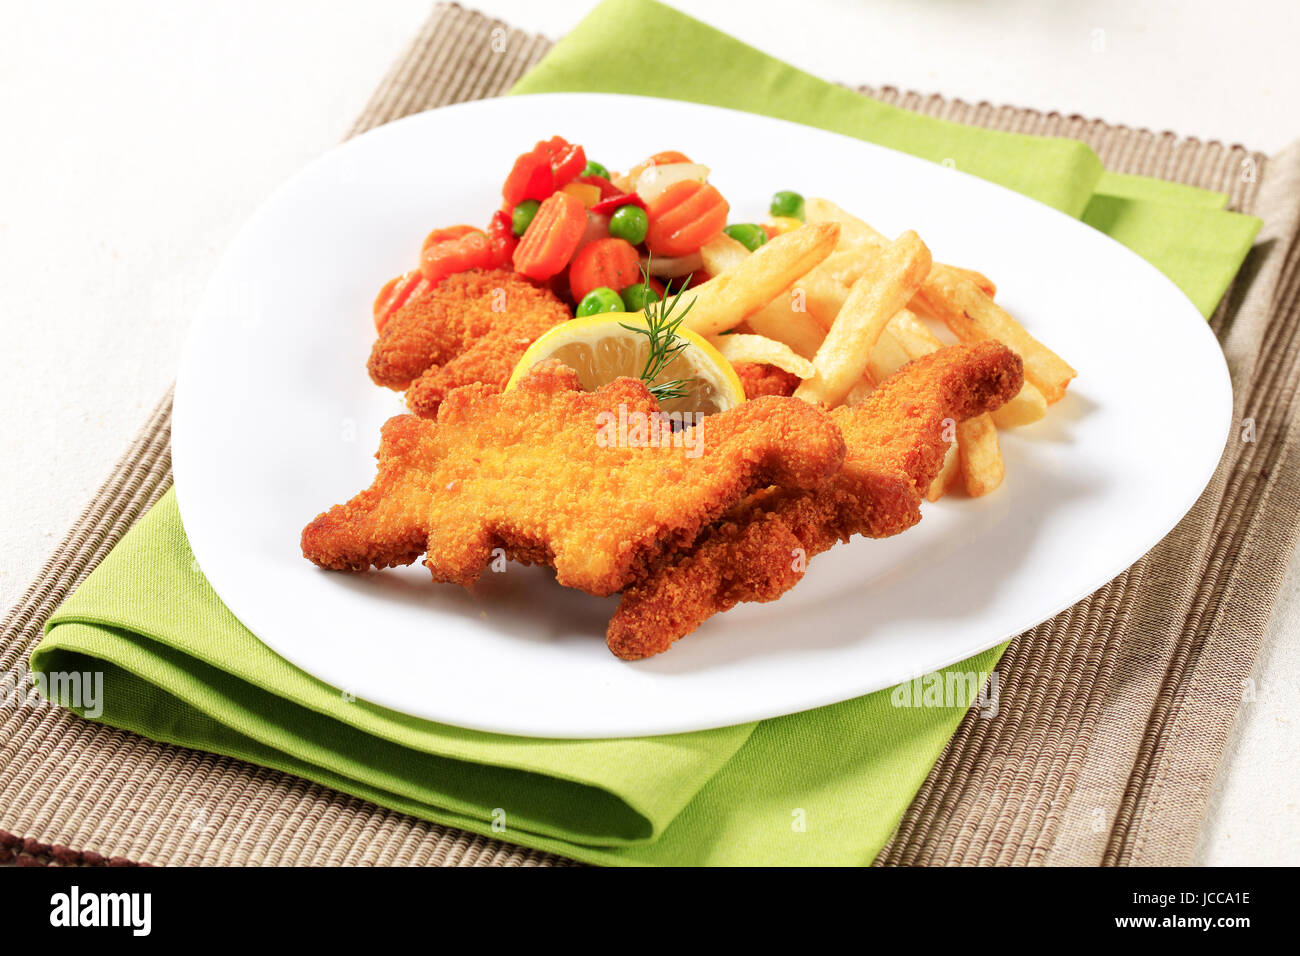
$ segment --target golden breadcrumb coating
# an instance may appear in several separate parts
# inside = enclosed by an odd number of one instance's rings
[[[878,388],[860,406],[835,408],[830,414],[843,433],[848,450],[842,470],[826,488],[811,492],[789,489],[766,489],[748,498],[700,537],[693,547],[666,557],[644,580],[626,590],[607,630],[607,644],[618,657],[634,660],[661,653],[713,615],[744,601],[769,601],[778,598],[802,578],[805,560],[856,534],[882,538],[903,532],[920,520],[920,498],[938,472],[947,449],[946,420],[960,421],[994,410],[1018,392],[1024,379],[1020,357],[999,343],[988,341],[970,345],[951,346],[907,365]]]
[[[793,395],[801,380],[795,374],[769,364],[736,362],[733,367],[742,384],[747,400],[771,395],[788,396]]]
[[[614,425],[624,414],[633,423],[658,414],[657,404],[641,381],[623,378],[592,392],[581,391],[576,372],[555,362],[543,362],[509,392],[498,393],[482,383],[454,390],[441,404],[436,421],[403,414],[388,421],[383,429],[376,482],[350,501],[321,514],[305,528],[301,540],[303,555],[324,568],[353,571],[411,563],[423,553],[435,580],[472,585],[500,547],[509,558],[554,566],[560,584],[603,596],[620,590],[646,572],[656,554],[690,544],[701,530],[756,489],[772,485],[811,489],[826,484],[840,468],[845,450],[840,432],[823,410],[793,398],[763,398],[708,417],[684,432],[663,428],[658,445],[625,439]]]
[[[551,291],[510,270],[473,270],[448,276],[429,294],[408,303],[394,313],[373,346],[368,368],[374,383],[407,392],[408,408],[421,417],[434,417],[441,402],[454,387],[480,382],[502,389],[527,348],[546,331],[572,318],[568,309]]]

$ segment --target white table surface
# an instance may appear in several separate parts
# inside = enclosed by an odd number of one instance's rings
[[[0,391],[5,416],[0,478],[0,603],[9,606],[19,595],[173,378],[188,321],[217,258],[243,220],[293,170],[334,144],[430,8],[426,0],[364,2],[137,0],[115,2],[5,0],[0,6],[0,316],[4,328]],[[972,4],[948,0],[805,0],[800,4],[677,1],[681,9],[820,76],[1070,112],[1274,151],[1300,136],[1300,72],[1293,64],[1300,17],[1290,0],[1236,4],[1103,1],[1064,5],[1018,0]],[[1199,860],[1211,864],[1300,862],[1300,648],[1300,567],[1295,560],[1256,669],[1256,700],[1242,708],[1202,833]],[[559,37],[591,6],[588,0],[483,0],[478,8],[524,28]]]

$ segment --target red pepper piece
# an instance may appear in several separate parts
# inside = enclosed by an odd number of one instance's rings
[[[596,175],[580,176],[577,181],[584,184],[593,185],[600,189],[602,201],[610,198],[624,195],[624,193],[609,180],[604,177]]]
[[[610,214],[618,208],[624,205],[636,205],[645,210],[646,205],[639,195],[632,193],[621,193],[602,199],[592,207],[592,212],[600,214]]]
[[[496,268],[507,267],[511,262],[514,250],[518,243],[518,238],[513,234],[512,215],[502,209],[493,214],[487,228],[488,237],[493,259],[492,265]]]
[[[526,199],[542,200],[550,196],[556,189],[555,177],[551,162],[551,151],[547,142],[539,142],[532,150],[520,155],[516,160],[503,186],[502,194],[507,207],[511,209]]]
[[[568,143],[563,137],[555,136],[546,143],[549,152],[554,182],[554,188],[557,189],[577,178],[585,167],[587,160],[582,146]]]

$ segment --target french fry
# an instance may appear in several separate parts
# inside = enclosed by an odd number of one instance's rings
[[[831,222],[837,222],[841,227],[839,241],[842,249],[864,244],[879,244],[887,241],[887,237],[859,218],[850,214],[834,203],[822,198],[808,198],[805,202],[805,219],[809,224]]]
[[[883,240],[878,244],[863,244],[844,249],[838,249],[825,259],[810,275],[833,279],[847,290],[862,274],[879,255],[879,251],[889,240]]]
[[[863,246],[835,251],[818,266],[797,282],[795,291],[802,296],[803,307],[821,326],[824,331],[828,331],[845,302],[853,285],[879,255],[884,246]]]
[[[748,318],[746,322],[755,333],[784,343],[804,358],[811,358],[823,340],[833,314],[823,322],[811,315],[807,305],[808,290],[803,286],[821,269],[819,265]],[[701,248],[705,269],[715,277],[734,269],[752,255],[749,249],[729,236],[722,234]],[[820,302],[828,292],[834,298],[835,290],[826,282],[817,282],[814,296]],[[833,306],[836,313],[847,294],[846,287],[839,295],[838,304]]]
[[[888,242],[887,237],[863,220],[853,215],[826,199],[813,198],[806,200],[805,212],[808,223],[837,222],[841,227],[841,235],[835,256],[858,251],[863,247],[879,247]],[[946,266],[967,278],[990,297],[996,294],[996,285],[986,276],[976,270],[951,266]]]
[[[730,334],[715,337],[709,341],[731,363],[756,363],[776,366],[801,378],[809,378],[813,373],[813,365],[808,359],[800,356],[786,344],[757,334]]]
[[[986,295],[990,298],[994,298],[996,294],[996,286],[994,282],[986,276],[976,270],[969,269],[958,267],[950,267],[974,284]]]
[[[998,305],[965,270],[936,262],[922,287],[919,308],[942,319],[960,340],[996,339],[1021,355],[1024,361],[1026,379],[1039,390],[1046,403],[1051,404],[1064,396],[1067,385],[1078,374],[1067,362],[1028,333],[1017,321]],[[861,243],[879,245],[885,238],[866,223],[825,199],[808,199],[804,205],[808,223],[836,222],[841,225],[841,243]],[[1019,418],[1032,422],[1032,405],[1021,403]]]
[[[693,289],[694,303],[685,319],[685,327],[704,335],[716,335],[735,326],[770,302],[830,254],[838,240],[839,226],[833,222],[799,228],[772,239],[734,266]]]
[[[892,321],[880,334],[868,357],[867,372],[873,382],[878,385],[911,361],[911,357],[891,331]]]
[[[877,254],[872,247],[858,246],[851,249],[833,252],[796,282],[795,286],[801,286],[811,278],[832,279],[844,287],[844,296],[848,295],[846,290],[859,277],[869,261]],[[723,233],[700,249],[705,270],[711,275],[716,276],[733,269],[752,255],[751,251],[741,243]]]
[[[943,496],[960,474],[960,463],[959,440],[955,435],[946,452],[943,464],[927,491],[925,496],[928,501],[936,501]]]
[[[848,297],[854,279],[846,283],[842,283],[834,278],[815,269],[797,282],[791,291],[792,295],[797,296],[802,307],[816,322],[825,334],[830,329]]]
[[[875,387],[870,377],[866,376],[855,383],[846,395],[842,405],[853,407],[860,404],[867,399]]]
[[[878,385],[911,361],[942,348],[944,343],[904,308],[892,318],[880,335],[871,353],[868,365],[869,378]]]
[[[887,323],[912,297],[930,271],[931,261],[929,250],[914,232],[908,231],[884,249],[855,283],[821,346],[814,357],[815,374],[800,385],[795,394],[805,400],[833,405],[838,404],[867,370],[871,351]]]
[[[910,362],[944,347],[944,343],[906,308],[899,311],[890,321],[881,333],[871,354],[868,367],[868,379],[866,393],[876,384],[898,371]],[[855,404],[846,398],[845,404]]]
[[[922,297],[932,312],[945,322],[957,337],[963,341],[994,339],[1001,342],[1019,354],[1024,362],[1025,376],[1041,393],[1049,405],[1064,396],[1066,388],[1077,372],[1059,356],[1028,333],[1019,323],[972,283],[950,268],[941,266],[932,270],[924,285]]]
[[[859,244],[846,249],[838,249],[794,283],[785,295],[774,298],[767,308],[807,312],[821,324],[823,332],[829,328],[848,295],[850,287],[879,254],[879,247]],[[724,234],[706,244],[701,250],[704,267],[711,275],[717,276],[733,269],[752,254],[739,242]]]
[[[721,233],[715,238],[701,247],[700,252],[704,265],[704,269],[712,276],[717,276],[734,268],[748,258],[751,254],[750,250],[741,243],[725,233]]]
[[[907,353],[909,360],[914,360],[942,348],[944,343],[908,309],[901,309],[891,321],[887,330]]]
[[[806,359],[812,359],[825,337],[825,328],[806,311],[798,311],[793,307],[797,304],[792,298],[782,295],[758,311],[749,316],[746,323],[754,333],[785,344],[798,355]]]
[[[990,493],[997,488],[1003,480],[1005,469],[998,442],[997,431],[990,414],[987,413],[957,424],[960,470],[967,493],[974,498]]]
[[[1026,380],[1017,395],[991,413],[994,423],[1000,428],[1006,429],[1028,425],[1043,418],[1047,410],[1047,402],[1040,390],[1030,382]]]

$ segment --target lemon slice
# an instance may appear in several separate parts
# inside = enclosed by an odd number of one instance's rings
[[[532,344],[517,365],[507,385],[509,390],[539,362],[546,359],[556,359],[576,370],[583,387],[590,391],[623,376],[639,378],[645,366],[649,348],[648,335],[623,326],[648,327],[644,313],[616,312],[573,319],[550,330]],[[683,396],[660,400],[660,408],[666,412],[696,412],[707,414],[723,411],[745,401],[744,389],[731,364],[698,333],[680,328],[676,335],[688,343],[651,384],[682,380]]]

